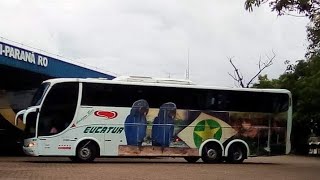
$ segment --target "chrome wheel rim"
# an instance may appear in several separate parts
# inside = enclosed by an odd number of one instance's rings
[[[216,159],[217,157],[217,151],[214,149],[208,149],[207,152],[207,157],[211,159]]]
[[[80,152],[79,151],[80,156],[84,158],[85,159],[89,158],[91,154],[90,149],[85,147],[86,148],[82,148]]]

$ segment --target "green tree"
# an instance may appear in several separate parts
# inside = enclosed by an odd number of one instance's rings
[[[246,0],[245,5],[245,9],[249,11],[253,11],[253,7],[258,7],[265,3],[269,2],[269,6],[271,7],[272,11],[276,11],[279,15],[287,15],[291,12],[296,12],[305,16],[306,16],[311,19],[314,19],[317,14],[319,14],[320,9],[320,1],[318,0]]]
[[[307,27],[307,37],[310,43],[307,54],[308,57],[312,57],[313,55],[318,56],[320,56],[320,21],[320,15],[318,14],[317,18],[312,20],[311,21],[309,25]]]
[[[279,81],[278,79],[274,79],[270,80],[267,76],[266,74],[264,75],[259,75],[258,78],[258,82],[252,85],[254,86],[251,87],[256,88],[280,88],[280,85],[278,81]]]

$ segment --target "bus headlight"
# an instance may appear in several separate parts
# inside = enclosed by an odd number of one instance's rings
[[[32,147],[36,146],[36,142],[32,142],[28,143],[26,147]]]

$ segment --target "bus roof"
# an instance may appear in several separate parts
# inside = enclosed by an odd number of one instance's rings
[[[236,91],[258,92],[280,93],[290,94],[291,96],[291,91],[284,89],[268,89],[246,88],[235,88],[229,87],[215,86],[199,85],[195,84],[190,81],[186,80],[166,79],[161,78],[161,80],[155,81],[147,80],[149,81],[130,81],[122,80],[118,78],[112,79],[114,80],[109,80],[105,78],[53,78],[55,79],[50,79],[43,82],[49,82],[54,84],[64,82],[77,82],[98,83],[112,84],[129,85],[151,86],[160,87],[173,87],[182,88],[203,89],[225,90]]]

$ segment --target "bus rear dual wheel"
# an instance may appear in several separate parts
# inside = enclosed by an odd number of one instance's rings
[[[209,143],[205,145],[202,150],[202,157],[201,157],[204,163],[218,163],[222,162],[223,159],[222,154],[222,150],[219,144],[213,143]],[[232,144],[229,149],[228,152],[228,156],[225,158],[226,162],[231,163],[242,163],[246,157],[246,153],[247,153],[245,146],[237,143],[238,144]]]
[[[243,162],[247,155],[245,154],[247,153],[246,149],[243,145],[239,144],[232,144],[229,149],[228,152],[228,156],[226,158],[226,162],[231,163],[238,164],[236,163],[241,163]]]
[[[215,143],[206,143],[202,149],[202,154],[201,158],[204,163],[218,163],[222,162],[222,150],[219,144]]]

